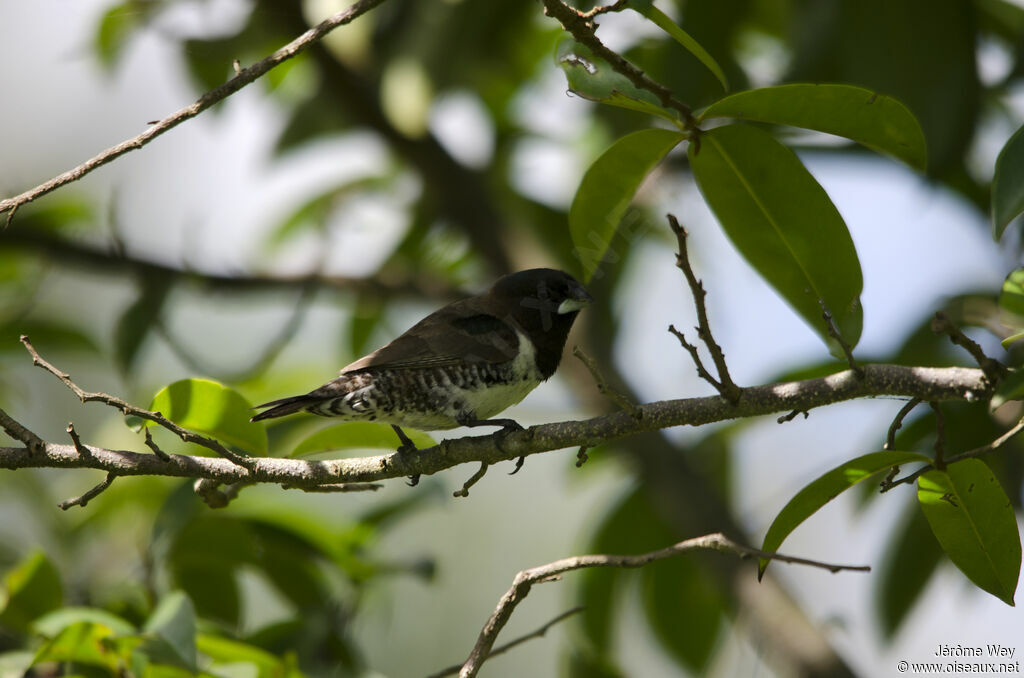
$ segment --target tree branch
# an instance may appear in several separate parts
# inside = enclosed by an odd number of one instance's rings
[[[32,356],[33,364],[42,368],[56,377],[66,386],[83,402],[101,402],[117,409],[123,414],[136,416],[153,422],[169,430],[184,441],[194,443],[207,448],[244,469],[251,469],[253,465],[252,460],[228,449],[215,439],[197,434],[171,421],[158,412],[153,412],[136,407],[116,397],[103,393],[85,391],[72,381],[69,374],[61,371],[40,356],[26,336],[22,335],[20,339]],[[74,440],[76,451],[84,450],[72,426],[68,425],[68,431]]]
[[[844,570],[869,571],[869,566],[855,566],[839,565],[765,552],[735,543],[720,533],[716,533],[686,540],[660,550],[634,556],[612,555],[587,555],[570,557],[541,566],[522,571],[516,575],[512,586],[501,598],[494,612],[483,628],[474,647],[459,673],[460,678],[472,678],[491,654],[490,650],[498,634],[506,624],[515,608],[528,594],[534,584],[558,580],[564,572],[593,567],[639,568],[653,562],[677,556],[691,551],[710,550],[737,555],[742,558],[755,557],[827,569],[834,573]]]
[[[468,462],[491,464],[564,448],[593,447],[608,441],[643,432],[684,425],[697,426],[713,422],[807,409],[858,398],[881,396],[918,397],[929,401],[976,400],[989,397],[988,383],[981,369],[866,365],[863,379],[848,370],[817,379],[746,388],[741,402],[735,405],[720,396],[660,401],[636,406],[639,418],[623,411],[580,421],[568,421],[534,426],[524,430],[446,440],[413,456],[394,453],[365,457],[313,461],[284,458],[246,458],[252,468],[243,468],[224,458],[173,455],[164,460],[154,454],[89,447],[90,455],[82,455],[73,445],[39,442],[34,452],[27,447],[0,447],[0,468],[95,468],[121,475],[152,475],[211,479],[222,483],[265,482],[305,488],[337,483],[364,483],[422,474],[429,475]],[[19,425],[0,410],[0,425],[9,432],[19,432]],[[125,404],[129,413],[147,412]]]
[[[933,332],[944,333],[950,337],[951,342],[963,348],[971,355],[993,383],[997,381],[1006,374],[1007,370],[1006,366],[994,359],[987,356],[980,345],[969,338],[963,332],[943,311],[937,311],[930,326]]]
[[[545,13],[559,21],[565,30],[572,34],[577,41],[587,47],[597,56],[604,60],[617,72],[629,79],[636,87],[653,93],[661,102],[664,107],[676,110],[682,115],[685,129],[693,130],[696,124],[689,106],[675,98],[668,88],[646,76],[643,71],[635,66],[623,57],[605,46],[596,35],[596,27],[593,21],[593,15],[582,12],[558,0],[542,0],[545,8]]]
[[[231,95],[254,81],[279,64],[296,56],[317,42],[334,29],[351,21],[381,4],[385,0],[359,0],[355,4],[319,23],[288,44],[248,68],[237,70],[237,75],[218,87],[204,94],[192,104],[168,116],[152,125],[144,132],[104,151],[83,163],[22,194],[0,201],[0,213],[10,212],[6,222],[9,227],[15,213],[19,207],[80,178],[100,167],[131,151],[141,148],[159,136]]]

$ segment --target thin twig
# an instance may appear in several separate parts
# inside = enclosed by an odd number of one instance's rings
[[[0,200],[0,213],[11,211],[6,226],[10,225],[13,213],[17,208],[82,177],[96,169],[131,151],[141,148],[159,136],[231,95],[254,81],[279,64],[298,55],[336,28],[351,21],[381,4],[385,0],[360,0],[348,8],[335,14],[306,31],[300,36],[275,52],[240,72],[222,85],[200,96],[194,103],[154,123],[144,132],[104,151],[76,167],[61,174],[38,186],[12,198]]]
[[[887,450],[893,449],[895,445],[895,437],[897,432],[902,426],[904,420],[914,408],[923,401],[916,397],[909,400],[899,411],[889,427],[885,443],[882,449]]]
[[[979,457],[996,451],[1024,429],[1024,417],[1017,424],[989,443],[952,456],[944,460],[944,465],[948,467],[949,465],[965,459]],[[897,480],[882,483],[881,492],[886,492],[899,485],[912,483],[926,473],[937,468],[935,464],[927,464],[913,473]]]
[[[111,472],[107,474],[104,480],[80,496],[59,503],[58,506],[63,510],[67,510],[73,506],[77,505],[84,508],[88,502],[107,489],[112,483],[117,476]],[[69,426],[72,431],[74,429]]]
[[[675,328],[673,324],[668,325],[668,331],[674,335],[679,341],[683,348],[689,352],[695,364],[698,374],[701,378],[709,383],[721,393],[723,386],[705,367],[696,346],[687,341],[684,334]]]
[[[485,474],[489,465],[487,462],[481,462],[480,467],[463,485],[461,489],[453,492],[453,497],[468,497],[469,493],[469,488],[476,484]]]
[[[706,346],[711,356],[718,374],[718,380],[711,379],[697,356],[697,349],[686,342],[683,335],[670,326],[670,330],[677,336],[684,347],[690,352],[698,366],[698,371],[705,380],[709,380],[723,396],[732,403],[736,403],[742,395],[742,389],[733,382],[721,347],[715,340],[711,331],[705,303],[706,292],[701,281],[697,279],[688,258],[687,240],[688,234],[674,215],[668,213],[667,217],[671,229],[676,237],[679,250],[677,254],[676,265],[683,272],[692,293],[698,320],[697,335]]]
[[[282,489],[295,489],[313,493],[346,493],[370,491],[377,491],[384,486],[376,483],[335,483],[315,486],[301,486],[286,484],[281,485]]]
[[[575,464],[577,468],[582,467],[589,459],[589,455],[587,454],[589,447],[585,445],[580,446],[576,456],[577,456],[577,460]]]
[[[573,347],[573,355],[581,361],[587,368],[590,372],[595,382],[600,393],[612,400],[618,407],[627,412],[633,417],[638,418],[642,416],[642,411],[625,395],[610,387],[605,380],[598,367],[595,360],[587,354],[578,345]]]
[[[41,357],[26,336],[22,335],[20,339],[32,357],[33,364],[42,368],[55,376],[63,383],[83,402],[100,402],[120,410],[122,414],[136,416],[154,422],[171,431],[185,442],[195,443],[213,451],[245,469],[252,470],[255,463],[253,459],[242,456],[228,449],[215,439],[200,435],[178,425],[157,412],[153,412],[136,407],[116,397],[103,393],[85,391],[72,381],[69,374],[60,370]]]
[[[66,430],[73,442],[75,448],[79,454],[86,457],[91,456],[91,452],[84,446],[72,422],[69,422],[66,428]]]
[[[806,420],[809,416],[809,412],[805,410],[794,410],[790,412],[777,418],[777,423],[781,424],[786,423],[795,419],[798,415],[803,414]]]
[[[565,4],[560,0],[542,0],[545,7],[545,13],[559,21],[565,30],[572,34],[577,41],[587,47],[596,55],[608,63],[612,69],[629,79],[636,87],[651,92],[657,96],[663,107],[677,110],[682,115],[684,128],[691,131],[696,125],[690,106],[675,98],[668,88],[646,76],[643,71],[635,66],[623,57],[603,44],[596,34],[596,27],[591,16]]]
[[[164,461],[169,461],[170,459],[169,455],[158,446],[153,439],[151,433],[149,426],[144,427],[145,437],[145,443],[154,453],[159,458]]]
[[[513,640],[492,650],[488,656],[489,659],[504,653],[523,643],[533,639],[543,637],[550,628],[559,623],[584,610],[584,606],[577,606],[560,614],[537,629]],[[452,675],[457,675],[462,668],[462,664],[456,664],[448,667],[426,677],[429,678],[442,678]]]
[[[23,443],[28,451],[33,454],[45,452],[45,443],[41,438],[17,421],[10,417],[7,413],[0,409],[0,426],[10,437]]]
[[[619,12],[627,8],[628,0],[616,0],[612,5],[597,6],[585,12],[580,12],[580,17],[585,20],[591,20],[600,15],[608,13]]]
[[[965,335],[961,329],[942,311],[937,311],[930,326],[933,332],[947,334],[952,342],[968,351],[989,379],[994,383],[1004,376],[1007,371],[1007,367],[998,361],[987,356],[980,345]]]
[[[851,369],[857,376],[862,378],[864,374],[864,369],[858,364],[853,355],[852,348],[849,344],[842,336],[835,323],[834,318],[823,299],[819,298],[819,302],[822,312],[822,317],[826,324],[827,332],[838,344],[842,350]]]
[[[575,556],[523,571],[517,574],[511,587],[501,598],[495,610],[483,628],[471,653],[460,669],[459,678],[470,678],[478,673],[482,664],[488,659],[497,636],[508,621],[515,608],[528,594],[534,584],[556,580],[565,572],[586,568],[601,567],[638,568],[653,562],[677,556],[691,551],[710,550],[737,555],[742,558],[754,557],[827,569],[834,573],[844,570],[870,571],[870,567],[841,565],[765,552],[735,543],[720,533],[716,533],[686,540],[660,550],[633,556],[621,555],[593,555]]]

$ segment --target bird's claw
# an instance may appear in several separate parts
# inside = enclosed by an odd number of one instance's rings
[[[515,467],[513,471],[508,474],[510,475],[514,475],[520,471],[524,464],[526,456],[524,455],[518,458],[516,462]]]
[[[407,485],[410,487],[414,487],[418,485],[420,478],[420,474],[416,474],[414,475],[408,476],[408,480]]]

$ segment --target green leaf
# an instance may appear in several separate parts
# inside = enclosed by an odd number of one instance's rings
[[[1024,267],[1011,272],[1004,281],[999,298],[1000,322],[1007,327],[1013,329],[1024,329]]]
[[[588,281],[605,258],[614,235],[633,197],[643,180],[670,150],[686,138],[683,133],[661,129],[646,129],[629,134],[619,139],[590,166],[583,178],[572,203],[569,214],[570,233],[575,247],[575,253],[581,263],[584,280]]]
[[[323,428],[300,442],[289,456],[298,457],[321,452],[354,448],[383,449],[396,449],[399,443],[397,436],[390,425],[373,422],[352,422],[333,425]],[[419,450],[435,446],[436,442],[427,434],[414,429],[402,428]]]
[[[705,65],[722,85],[723,90],[728,91],[729,87],[725,73],[712,56],[696,40],[680,27],[669,17],[651,3],[632,3],[626,6],[640,13],[672,37],[685,49],[695,56],[701,63]]]
[[[146,275],[142,280],[139,295],[124,311],[118,321],[115,331],[115,358],[122,373],[130,372],[142,346],[150,332],[159,320],[170,289],[170,283],[166,277],[155,275]]]
[[[992,223],[994,240],[999,241],[1010,222],[1024,211],[1024,127],[1020,127],[1003,147],[996,161],[992,185]]]
[[[42,551],[36,550],[29,555],[4,577],[4,587],[0,594],[0,627],[5,627],[21,632],[28,630],[31,622],[44,614],[60,607],[63,598],[60,575],[54,566]]]
[[[596,55],[587,47],[566,36],[559,43],[556,49],[556,62],[564,71],[571,91],[577,95],[586,99],[657,116],[667,120],[678,127],[682,124],[677,112],[662,107],[659,99],[651,92],[636,87],[629,79],[617,72],[605,61]]]
[[[945,471],[933,470],[918,478],[918,500],[936,538],[953,563],[977,586],[1013,606],[1021,564],[1021,545],[1014,511],[1009,500],[990,469],[979,459],[967,459],[948,466]]]
[[[257,666],[257,678],[270,678],[284,675],[284,663],[272,654],[258,647],[242,642],[208,634],[199,634],[196,639],[198,651],[210,658],[213,662],[222,664],[239,663],[247,663]]]
[[[205,433],[253,454],[261,455],[267,452],[267,435],[265,427],[252,424],[249,420],[251,413],[251,403],[235,390],[211,380],[193,378],[177,381],[161,389],[155,396],[149,409],[161,413],[167,418],[188,429]]]
[[[862,329],[862,309],[859,298],[862,288],[862,275],[855,247],[843,220],[826,193],[793,152],[762,130],[746,125],[729,125],[710,130],[700,137],[700,144],[691,143],[689,151],[690,162],[700,190],[725,231],[742,255],[826,342],[835,356],[843,355],[822,318],[821,300],[827,306],[844,340],[852,347],[856,345]]]
[[[144,7],[145,3],[130,0],[110,8],[103,16],[97,31],[95,45],[97,53],[103,66],[107,68],[113,66],[121,50],[132,34],[142,23]]]
[[[180,591],[174,591],[164,597],[142,628],[147,639],[143,646],[144,650],[154,662],[171,664],[195,672],[197,663],[196,650],[196,621],[194,608],[190,599]]]
[[[912,452],[881,451],[857,457],[829,471],[813,481],[798,492],[778,514],[767,531],[761,549],[767,552],[775,552],[791,532],[813,514],[844,491],[876,473],[898,465],[909,463],[931,463],[931,459],[924,455]],[[768,559],[760,559],[758,578],[762,577],[769,563]]]
[[[942,557],[942,550],[932,533],[922,512],[912,504],[903,521],[893,532],[888,541],[883,562],[875,579],[877,585],[875,599],[883,632],[888,637],[892,637],[923,592]]]
[[[699,116],[700,120],[723,117],[786,125],[815,130],[848,138],[876,151],[894,156],[916,169],[924,171],[927,164],[927,149],[923,132],[917,120],[907,107],[895,99],[861,87],[835,84],[788,84],[736,93],[713,103]]]
[[[659,642],[679,664],[695,675],[702,675],[712,655],[720,629],[720,623],[727,608],[722,594],[694,558],[684,556],[650,564],[643,571],[643,604],[646,617]]]
[[[40,617],[31,624],[31,630],[37,634],[52,638],[69,626],[81,623],[89,623],[103,626],[120,635],[128,635],[136,632],[135,627],[125,619],[103,609],[73,606],[61,608]]]
[[[1017,369],[1010,371],[1005,377],[1001,379],[989,403],[989,410],[993,411],[1009,401],[1016,400],[1024,400],[1024,371]]]
[[[106,668],[116,676],[120,657],[112,648],[109,641],[114,632],[106,625],[82,621],[63,628],[56,636],[45,643],[37,652],[33,664],[48,662],[71,662]]]

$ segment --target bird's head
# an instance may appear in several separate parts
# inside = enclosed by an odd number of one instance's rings
[[[566,325],[566,332],[579,310],[592,302],[593,298],[580,282],[568,274],[554,269],[539,268],[521,271],[503,277],[492,286],[490,294],[508,308],[514,309],[514,317],[527,327],[548,331],[556,325]]]

